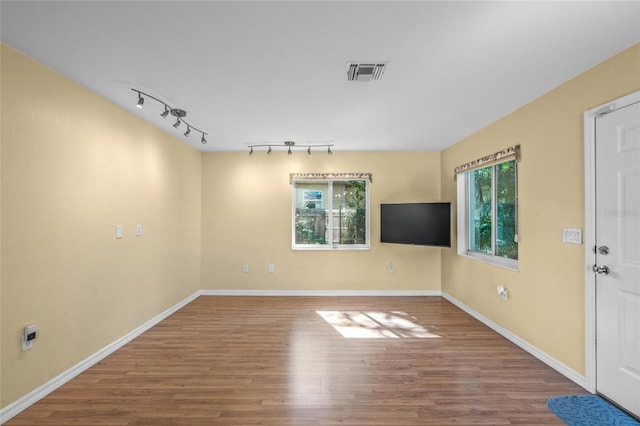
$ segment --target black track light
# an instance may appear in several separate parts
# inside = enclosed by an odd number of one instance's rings
[[[308,155],[312,155],[312,148],[318,148],[327,147],[328,149],[327,153],[332,156],[331,146],[332,148],[333,144],[296,144],[296,142],[288,140],[283,142],[282,144],[274,143],[257,144],[249,145],[250,150],[250,154],[254,154],[254,148],[263,147],[268,147],[267,153],[269,156],[272,152],[274,147],[277,149],[279,147],[287,147],[287,155],[292,155],[294,150],[298,148],[305,148]]]
[[[165,118],[170,114],[174,117],[176,117],[176,122],[172,125],[177,129],[183,121],[187,127],[187,129],[184,133],[184,137],[189,137],[192,130],[194,130],[202,134],[201,141],[202,145],[207,143],[206,137],[205,139],[206,132],[195,127],[186,121],[185,120],[187,113],[185,110],[171,107],[169,104],[153,96],[143,92],[137,89],[131,88],[131,90],[138,94],[138,101],[136,105],[139,108],[143,108],[145,97],[153,99],[164,106],[164,111],[159,115],[163,118]]]

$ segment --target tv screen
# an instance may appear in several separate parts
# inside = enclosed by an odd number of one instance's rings
[[[381,204],[380,214],[381,220],[381,243],[389,243],[419,245],[447,247],[451,246],[451,236],[450,202],[436,202],[434,203],[415,203]]]

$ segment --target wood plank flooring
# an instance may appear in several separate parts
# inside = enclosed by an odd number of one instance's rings
[[[567,394],[587,394],[584,390],[440,297],[203,297],[193,302],[6,423],[10,425],[262,425],[269,426],[396,425],[563,425],[544,405],[549,397]]]

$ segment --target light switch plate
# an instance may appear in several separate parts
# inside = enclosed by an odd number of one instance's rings
[[[122,225],[116,225],[116,239],[122,239],[123,237],[123,229]]]
[[[577,244],[579,245],[583,243],[582,238],[582,228],[564,228],[563,231],[563,240],[562,238],[563,243],[572,244]]]

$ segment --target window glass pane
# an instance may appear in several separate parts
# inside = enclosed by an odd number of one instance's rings
[[[366,181],[351,181],[345,182],[335,181],[333,184],[333,242],[340,244],[366,244]]]
[[[327,234],[326,226],[327,224],[327,214],[326,207],[328,192],[328,185],[325,183],[296,183],[295,208],[295,244],[326,244]]]
[[[497,188],[496,192],[497,202],[496,206],[497,210],[496,237],[496,255],[512,259],[518,259],[518,246],[516,241],[517,225],[517,166],[515,160],[495,165],[497,181],[496,184]]]
[[[485,168],[469,172],[469,250],[488,254],[492,254],[492,211],[491,207],[492,201],[492,167]]]

